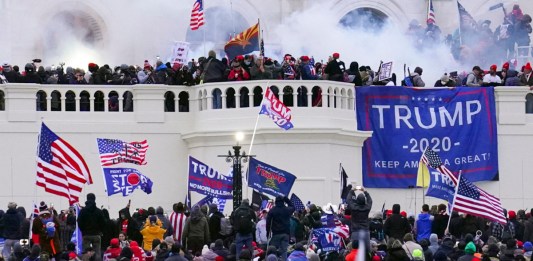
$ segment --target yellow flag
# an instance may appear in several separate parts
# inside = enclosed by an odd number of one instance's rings
[[[417,175],[417,179],[416,186],[419,187],[424,187],[424,188],[429,186],[430,177],[429,174],[429,170],[425,164],[421,161],[420,160]]]

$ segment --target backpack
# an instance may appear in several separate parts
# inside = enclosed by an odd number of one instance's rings
[[[466,86],[468,77],[470,75],[472,75],[472,73],[467,74],[464,78],[463,78],[461,82],[461,86]]]
[[[369,225],[370,237],[370,238],[374,238],[380,242],[385,239],[383,227],[383,223],[378,220],[371,220]]]
[[[230,219],[226,218],[227,217],[222,217],[220,220],[220,230],[219,234],[223,236],[228,236],[232,234],[233,232],[233,228],[231,224]]]
[[[253,232],[254,226],[253,219],[250,213],[252,211],[251,210],[243,208],[238,208],[236,211],[234,218],[234,225],[235,231],[236,231],[241,234],[248,234]]]

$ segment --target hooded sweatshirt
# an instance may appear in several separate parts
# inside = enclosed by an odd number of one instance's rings
[[[143,236],[143,246],[144,250],[149,251],[153,250],[152,249],[152,243],[155,238],[159,239],[163,242],[163,236],[166,231],[166,230],[154,223],[150,223],[150,224],[140,231]]]
[[[406,233],[411,232],[411,227],[407,219],[400,215],[400,204],[394,204],[392,210],[393,214],[390,217],[386,219],[384,226],[384,233],[388,236],[397,239],[402,239]]]
[[[435,254],[439,248],[440,247],[438,243],[438,238],[437,234],[432,233],[430,236],[429,240],[430,242],[430,246],[428,247],[432,253],[434,256]]]
[[[369,193],[365,191],[361,193],[356,196],[352,189],[348,194],[346,201],[351,214],[351,231],[365,230],[369,230],[369,223],[368,216],[370,211],[372,207],[372,199]]]
[[[429,239],[429,238],[431,234],[433,215],[432,217],[429,213],[420,213],[418,216],[418,221],[417,219],[416,223],[417,241],[419,242],[423,239]]]
[[[97,208],[95,200],[87,200],[85,203],[85,207],[80,210],[78,218],[78,222],[79,228],[83,235],[100,235],[103,233],[105,224],[106,224],[105,220],[104,215],[101,209]]]
[[[267,233],[271,233],[272,235],[285,234],[290,235],[290,218],[294,211],[294,207],[291,201],[286,197],[282,197],[278,196],[275,201],[275,205],[269,212],[267,218]],[[287,203],[287,206],[283,203]]]
[[[209,242],[209,230],[208,223],[206,219],[198,207],[194,207],[189,218],[186,222],[183,233],[183,237],[188,238],[195,238],[200,239],[204,242]]]

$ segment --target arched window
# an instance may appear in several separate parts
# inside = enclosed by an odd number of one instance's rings
[[[348,104],[347,108],[351,110],[354,109],[354,100],[353,93],[352,89],[349,89],[347,93],[348,99]]]
[[[164,95],[164,111],[167,112],[175,112],[175,96],[173,92],[171,91],[167,91]]]
[[[222,107],[222,96],[221,98],[222,93],[220,89],[216,88],[212,91],[212,101],[213,109],[221,109]]]
[[[105,109],[104,96],[103,92],[99,91],[96,91],[94,95],[94,111],[104,111]]]
[[[271,86],[270,88],[272,92],[275,96],[275,97],[279,99],[279,90],[277,86]]]
[[[233,88],[228,88],[226,91],[226,108],[236,108],[235,93],[235,89]]]
[[[189,93],[185,91],[181,91],[183,92],[180,92],[178,97],[179,99],[178,104],[179,108],[179,112],[189,112]]]
[[[202,100],[201,99],[203,109],[206,110],[208,108],[207,104],[208,106],[207,90],[204,89],[203,91]]]
[[[115,91],[111,91],[108,96],[108,111],[113,112],[119,111],[119,96],[117,92]]]
[[[529,114],[533,113],[533,95],[532,93],[528,93],[526,96],[526,113]]]
[[[297,101],[298,99],[298,107],[307,107],[308,105],[308,92],[306,87],[304,86],[302,86],[298,88]]]
[[[254,107],[260,106],[261,103],[263,98],[263,91],[261,87],[258,86],[254,88],[253,92],[254,94],[253,99],[254,103]]]
[[[76,111],[76,102],[75,100],[76,96],[74,92],[69,90],[69,91],[66,92],[65,98],[65,111]]]
[[[239,92],[240,92],[240,108],[245,108],[249,107],[249,92],[248,88],[244,87],[242,87]]]
[[[0,90],[0,111],[5,111],[5,96],[4,92]]]
[[[293,96],[293,88],[289,86],[285,86],[283,90],[283,102],[286,106],[291,107],[295,106],[294,105]]]
[[[133,96],[132,92],[128,91],[125,91],[123,95],[123,111],[126,112],[132,112],[133,110]]]
[[[322,89],[318,86],[316,86],[312,88],[312,107],[322,107]]]
[[[47,111],[47,93],[41,90],[36,93],[36,110],[39,111]]]
[[[51,111],[61,111],[61,93],[58,91],[56,90],[51,93]]]
[[[90,94],[86,91],[82,91],[80,94],[80,111],[90,111]]]

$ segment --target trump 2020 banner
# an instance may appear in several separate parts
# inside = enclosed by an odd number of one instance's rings
[[[189,156],[189,191],[195,191],[201,194],[215,197],[219,199],[228,199],[232,198],[232,192],[233,182],[231,177],[222,174],[211,167],[194,158],[191,156]]]
[[[288,172],[277,168],[255,159],[256,158],[250,158],[249,167],[248,181],[249,187],[256,189],[260,192],[274,196],[288,196],[296,178],[295,176]]]
[[[429,170],[429,185],[427,189],[426,196],[437,198],[447,201],[451,204],[455,193],[455,185],[449,176],[443,174],[436,170],[432,168],[428,168]]]
[[[494,88],[490,87],[425,88],[377,87],[358,87],[356,91],[357,128],[362,131],[373,131],[372,137],[365,141],[363,147],[363,183],[365,187],[382,188],[405,188],[415,185],[418,165],[422,154],[428,146],[440,155],[444,164],[455,173],[461,171],[470,181],[493,180],[498,178],[497,130],[495,112]]]
[[[103,171],[106,184],[107,192],[108,196],[119,193],[122,193],[123,196],[127,196],[131,194],[134,190],[139,188],[147,194],[150,194],[152,191],[153,182],[147,177],[141,173],[137,170],[132,168],[104,168]]]

